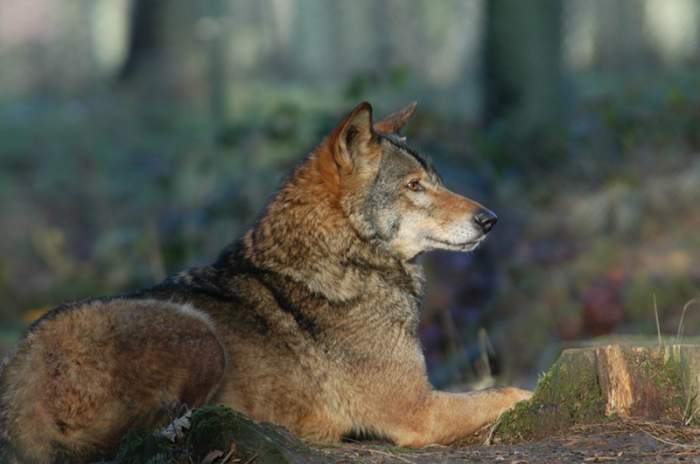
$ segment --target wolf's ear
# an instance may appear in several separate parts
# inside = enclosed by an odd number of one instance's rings
[[[336,163],[342,168],[347,169],[352,169],[354,155],[361,149],[369,143],[373,137],[372,124],[372,106],[367,102],[362,102],[354,108],[350,114],[335,128],[331,134],[330,140]]]
[[[405,107],[398,111],[391,114],[374,124],[374,128],[377,132],[386,133],[399,133],[400,129],[402,128],[415,112],[417,104],[417,102],[413,101]]]

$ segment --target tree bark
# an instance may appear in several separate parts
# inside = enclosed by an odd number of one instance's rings
[[[127,57],[118,75],[119,81],[133,80],[149,62],[159,61],[164,53],[166,38],[168,0],[133,0],[131,6],[131,17]]]
[[[561,21],[562,11],[561,0],[539,0],[535,2],[525,2],[521,0],[489,0],[486,4],[485,20],[486,24],[483,63],[483,85],[486,93],[483,108],[483,120],[487,128],[503,120],[511,121],[528,132],[537,131],[560,119],[562,106],[561,83],[561,54],[562,42]]]

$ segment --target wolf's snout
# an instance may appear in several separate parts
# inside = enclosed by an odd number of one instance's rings
[[[498,218],[497,218],[496,214],[489,210],[485,209],[482,209],[474,215],[473,219],[476,224],[482,229],[484,233],[488,233],[496,223]]]

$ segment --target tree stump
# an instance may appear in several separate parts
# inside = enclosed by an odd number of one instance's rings
[[[565,431],[573,425],[595,423],[620,417],[638,417],[652,419],[670,419],[686,425],[700,422],[700,411],[696,400],[700,381],[700,345],[630,346],[615,344],[601,347],[566,349],[550,370],[541,377],[531,400],[520,403],[500,417],[494,437],[505,442],[542,438]]]

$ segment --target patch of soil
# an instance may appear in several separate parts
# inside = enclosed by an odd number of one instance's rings
[[[627,463],[631,464],[646,463],[700,463],[700,428],[684,427],[677,424],[636,420],[625,420],[575,427],[566,434],[538,441],[523,442],[515,444],[476,445],[452,447],[442,447],[434,446],[419,450],[412,450],[373,443],[351,443],[325,449],[334,463],[365,463],[369,464],[390,463],[495,463],[500,462],[512,464],[543,463]]]

